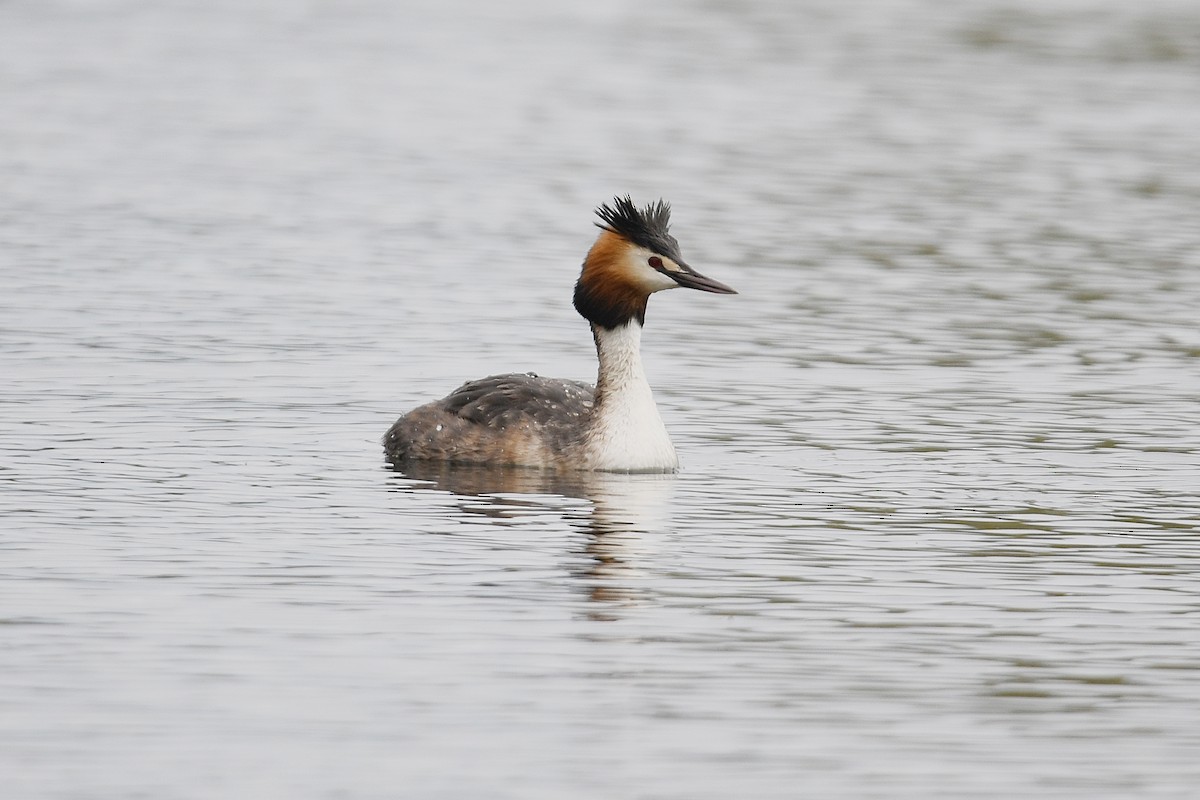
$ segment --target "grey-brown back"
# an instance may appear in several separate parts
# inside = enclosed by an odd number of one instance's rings
[[[571,466],[562,462],[576,456],[594,407],[594,388],[578,381],[543,378],[531,373],[515,373],[487,377],[465,383],[445,398],[419,407],[397,421],[384,438],[385,451],[391,461],[432,460],[459,463],[505,465],[519,464],[544,467]]]

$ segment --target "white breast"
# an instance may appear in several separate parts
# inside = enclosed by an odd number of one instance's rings
[[[597,387],[598,404],[587,435],[586,450],[590,468],[599,470],[660,472],[675,471],[678,467],[678,458],[660,416],[642,366],[640,355],[641,325],[634,321],[614,330],[596,329],[600,371]]]

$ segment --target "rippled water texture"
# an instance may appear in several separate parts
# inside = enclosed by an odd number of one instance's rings
[[[1196,798],[1200,789],[1200,328],[1200,9],[1190,0],[755,2],[177,2],[10,0],[0,4],[0,768],[10,798],[654,798]],[[685,469],[677,476],[546,476],[461,470],[391,471],[378,440],[398,414],[473,377],[513,370],[591,380],[591,337],[568,303],[597,203],[623,193],[672,200],[682,252],[698,270],[741,290],[731,298],[677,291],[652,299],[645,339],[646,366]]]

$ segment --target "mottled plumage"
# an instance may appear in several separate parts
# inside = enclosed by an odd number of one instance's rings
[[[520,465],[550,467],[556,458],[579,449],[586,424],[595,407],[593,386],[577,381],[543,378],[531,373],[497,375],[467,382],[443,399],[421,406],[398,420],[386,434],[384,444],[389,457],[396,461],[433,460],[467,464]]]

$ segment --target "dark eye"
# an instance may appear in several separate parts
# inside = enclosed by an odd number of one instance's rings
[[[657,256],[652,256],[647,260],[650,266],[655,269],[661,269],[663,265],[662,259]]]

